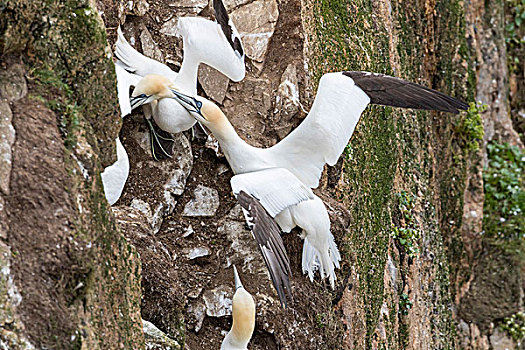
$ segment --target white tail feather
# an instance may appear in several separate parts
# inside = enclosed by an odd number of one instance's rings
[[[329,277],[329,279],[332,289],[335,289],[335,283],[336,277],[335,272],[335,268],[340,268],[339,262],[341,257],[332,234],[330,232],[330,238],[328,243],[329,247],[328,249],[324,249],[320,251],[309,242],[308,237],[305,237],[304,241],[302,259],[302,267],[303,273],[307,274],[311,281],[313,281],[314,275],[316,270],[319,270],[322,279]]]

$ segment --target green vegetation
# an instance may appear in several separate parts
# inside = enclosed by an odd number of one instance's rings
[[[525,312],[516,312],[518,313],[511,315],[513,316],[506,317],[500,325],[500,329],[506,332],[511,336],[514,341],[519,342],[525,338]]]
[[[507,16],[507,23],[505,27],[506,32],[505,39],[508,49],[511,53],[524,44],[525,44],[524,32],[525,12],[525,0],[506,0]],[[520,56],[510,54],[509,57],[509,65],[511,69],[516,65],[520,63]]]
[[[324,313],[320,313],[322,314],[316,314],[316,320],[315,318],[316,323],[316,327],[321,329],[325,327],[325,323],[324,321],[326,317],[326,314]]]
[[[409,298],[409,295],[405,293],[403,293],[400,295],[399,304],[399,312],[403,315],[407,316],[409,311],[412,307],[412,303]]]
[[[479,142],[482,141],[484,134],[483,124],[482,122],[481,113],[487,109],[487,105],[479,103],[478,104],[471,102],[467,111],[464,116],[456,125],[456,131],[460,136],[460,138],[464,144],[465,149],[470,152],[479,150]]]
[[[392,224],[392,236],[397,242],[399,246],[403,248],[405,252],[410,258],[414,258],[419,254],[418,243],[421,233],[417,228],[417,224],[415,217],[414,209],[417,198],[411,194],[409,195],[405,190],[396,195],[398,202],[398,208],[401,215],[399,226]]]
[[[505,144],[490,143],[487,145],[488,159],[488,166],[485,170],[483,175],[485,196],[483,226],[485,234],[488,238],[494,238],[507,241],[512,240],[522,242],[525,240],[525,152],[518,147]]]

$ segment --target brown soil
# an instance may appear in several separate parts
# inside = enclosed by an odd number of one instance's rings
[[[77,214],[71,209],[74,205],[67,191],[69,178],[64,165],[63,141],[57,127],[57,116],[40,102],[26,98],[12,104],[13,122],[17,135],[13,150],[13,166],[11,178],[11,194],[7,199],[9,233],[8,241],[14,255],[12,265],[16,284],[23,293],[19,311],[30,338],[42,341],[35,344],[40,347],[57,348],[65,348],[76,326],[68,311],[72,301],[68,299],[68,295],[72,298],[76,293],[65,294],[63,290],[76,288],[72,284],[77,275],[87,273],[83,269],[80,262],[75,260],[74,248],[71,243],[72,224],[69,220]],[[49,317],[53,317],[53,322],[49,322]]]

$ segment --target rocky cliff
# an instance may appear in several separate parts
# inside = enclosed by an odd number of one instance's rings
[[[209,0],[145,1],[0,1],[1,70],[0,75],[0,149],[1,285],[0,340],[8,348],[54,348],[111,349],[167,348],[216,349],[231,324],[232,263],[240,269],[244,285],[257,299],[257,322],[251,349],[406,349],[516,349],[525,332],[521,331],[523,303],[524,163],[520,93],[523,84],[520,33],[515,14],[522,15],[521,3],[444,0],[440,1],[230,0],[224,2],[243,39],[247,56],[247,76],[241,83],[234,83],[207,66],[199,71],[199,93],[217,102],[246,141],[260,147],[274,145],[302,121],[312,103],[319,77],[327,71],[366,70],[391,74],[430,86],[474,104],[468,112],[457,115],[368,107],[338,165],[327,168],[317,193],[326,203],[343,260],[335,291],[317,278],[312,284],[301,272],[302,241],[295,231],[283,237],[292,263],[294,300],[288,309],[281,309],[260,256],[229,188],[232,173],[214,140],[192,132],[176,135],[175,157],[170,161],[153,162],[141,110],[121,121],[118,112],[111,53],[119,24],[131,44],[140,51],[179,70],[183,46],[174,29],[179,15],[214,17]],[[131,171],[122,198],[110,209],[105,201],[98,172],[115,160],[114,139],[119,135],[130,157]],[[514,32],[507,25],[514,20]]]

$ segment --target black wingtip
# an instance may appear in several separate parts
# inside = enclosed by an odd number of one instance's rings
[[[257,242],[259,248],[269,272],[272,282],[277,293],[282,307],[286,309],[289,300],[293,301],[293,299],[290,282],[291,272],[290,263],[282,239],[280,235],[281,231],[275,221],[267,212],[258,200],[244,191],[240,191],[236,196],[241,207],[249,213],[250,219],[248,223]]]
[[[354,83],[368,95],[372,104],[382,105],[396,107],[426,110],[433,110],[458,114],[460,110],[467,110],[469,106],[464,102],[440,92],[402,79],[378,73],[374,73],[358,71],[345,71],[343,74],[353,79]]]
[[[150,131],[150,139],[152,154],[153,158],[157,161],[167,159],[171,159],[173,155],[173,146],[175,141],[171,134],[161,129],[157,126],[149,119],[145,118],[147,124]]]
[[[217,22],[220,26],[228,42],[234,51],[238,53],[240,57],[244,57],[244,51],[239,37],[235,36],[232,29],[227,11],[222,1],[223,0],[213,0],[213,6]]]

